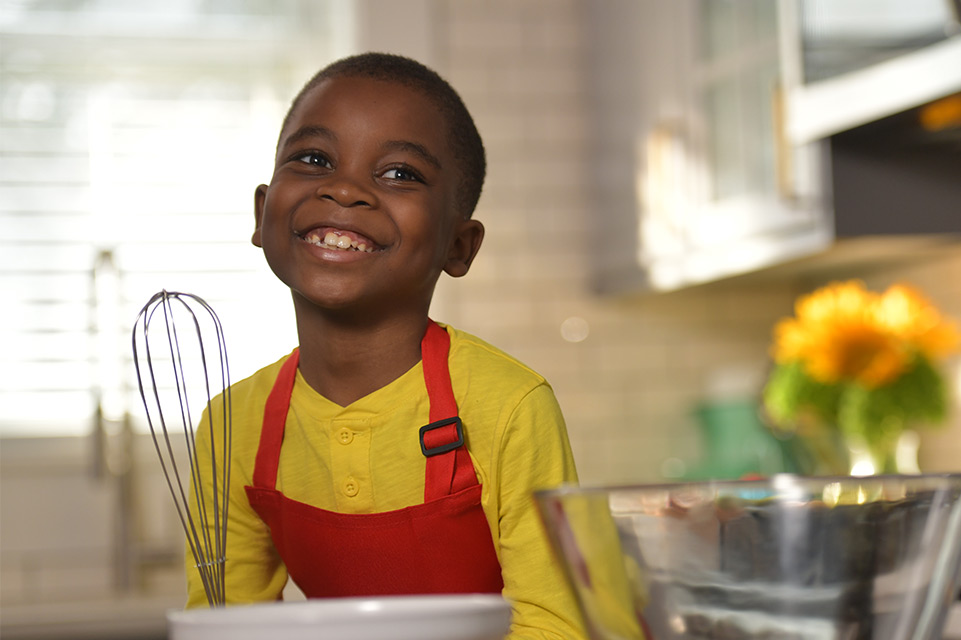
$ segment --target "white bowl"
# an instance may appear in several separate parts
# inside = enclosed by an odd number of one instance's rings
[[[369,598],[346,598],[322,599],[288,603],[280,602],[233,606],[219,609],[198,609],[168,612],[169,640],[502,640],[509,630],[511,613],[509,604],[499,595],[485,594],[450,595],[400,596]]]

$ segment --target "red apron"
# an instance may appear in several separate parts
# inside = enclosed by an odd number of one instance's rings
[[[272,540],[293,579],[307,597],[334,597],[442,593],[501,592],[503,582],[488,523],[480,503],[481,489],[466,447],[449,376],[448,359],[450,339],[446,331],[430,320],[421,345],[424,375],[430,406],[430,423],[420,429],[421,447],[426,457],[425,503],[391,511],[368,514],[344,514],[321,509],[288,498],[275,489],[284,428],[300,354],[296,350],[284,363],[266,403],[264,422],[251,486],[245,487],[250,504],[270,529]]]

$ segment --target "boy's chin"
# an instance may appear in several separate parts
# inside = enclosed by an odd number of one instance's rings
[[[423,295],[401,300],[388,298],[382,295],[362,295],[355,291],[346,291],[306,292],[301,290],[291,289],[296,313],[301,314],[320,316],[341,322],[348,321],[358,325],[365,325],[374,322],[379,323],[394,318],[421,316],[426,317],[430,306],[431,295]],[[420,299],[420,303],[413,302]]]
[[[334,314],[343,313],[351,313],[363,306],[357,296],[345,293],[313,292],[307,292],[291,288],[292,293],[295,303],[307,307],[312,311],[327,312]]]

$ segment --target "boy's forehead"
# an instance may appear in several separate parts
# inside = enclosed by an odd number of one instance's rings
[[[414,110],[436,124],[447,125],[447,118],[436,100],[425,91],[402,81],[350,75],[338,75],[321,80],[317,85],[307,90],[295,106],[281,135],[281,140],[314,115],[336,107],[356,103],[358,107],[365,107],[375,103],[388,103],[402,109]]]

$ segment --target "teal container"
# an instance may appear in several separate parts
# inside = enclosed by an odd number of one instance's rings
[[[757,400],[730,400],[701,404],[694,412],[702,437],[702,459],[691,468],[685,477],[690,480],[721,479],[739,479],[748,476],[769,476],[779,473],[795,473],[799,471],[792,452],[792,442],[775,437],[764,425],[759,415]]]

